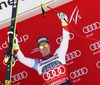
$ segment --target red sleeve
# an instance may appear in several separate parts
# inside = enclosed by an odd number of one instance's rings
[[[69,28],[67,24],[65,27],[64,25],[64,29],[69,32]]]

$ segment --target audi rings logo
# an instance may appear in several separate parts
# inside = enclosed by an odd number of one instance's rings
[[[60,75],[65,73],[65,67],[63,66],[58,66],[60,67],[56,67],[52,70],[50,70],[46,72],[44,72],[42,76],[43,76],[43,79],[47,81],[48,80]]]
[[[60,44],[63,38],[63,36],[59,37],[56,39],[57,44]],[[70,39],[70,40],[74,39],[74,34],[73,33],[69,33]]]
[[[11,77],[11,82],[13,82],[13,83],[17,81],[21,80],[25,78],[27,78],[28,74],[26,71],[23,71],[23,72],[16,74],[15,75]]]
[[[95,51],[95,50],[100,48],[100,41],[96,42],[95,43],[90,45],[90,47],[89,47],[91,51]]]
[[[100,68],[100,62],[99,60],[96,64],[97,67]]]
[[[76,58],[80,56],[81,56],[81,51],[80,50],[76,50],[72,52],[67,54],[66,57],[67,58],[66,61],[68,61]]]
[[[83,30],[84,33],[88,33],[98,29],[100,28],[100,23],[98,22],[96,22],[92,24],[84,27]]]
[[[73,79],[80,76],[84,76],[83,75],[88,73],[88,69],[85,67],[82,68],[77,70],[75,70],[75,71],[70,73],[70,77]]]

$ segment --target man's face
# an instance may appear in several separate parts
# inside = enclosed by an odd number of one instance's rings
[[[49,54],[50,52],[50,47],[49,43],[45,42],[41,42],[39,45],[39,49],[42,55],[45,56]]]

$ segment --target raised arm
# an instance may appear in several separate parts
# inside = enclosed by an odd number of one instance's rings
[[[31,68],[33,68],[37,70],[36,65],[37,67],[36,63],[37,65],[38,59],[32,59],[24,56],[24,55],[19,48],[18,40],[15,36],[15,40],[16,42],[14,44],[14,50],[16,51],[16,55],[19,61],[25,65]]]
[[[24,56],[24,55],[21,51],[20,49],[19,49],[16,55],[19,61],[25,65],[31,68],[35,65],[36,59],[32,59]]]
[[[65,57],[68,47],[69,43],[69,30],[67,22],[66,24],[67,18],[67,16],[63,13],[62,12],[58,14],[58,16],[62,23],[63,29],[62,30],[63,38],[61,42],[60,46],[56,51],[61,57]]]

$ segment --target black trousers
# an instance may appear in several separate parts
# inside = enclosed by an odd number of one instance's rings
[[[66,81],[65,83],[59,84],[62,85],[71,85],[70,80]]]

